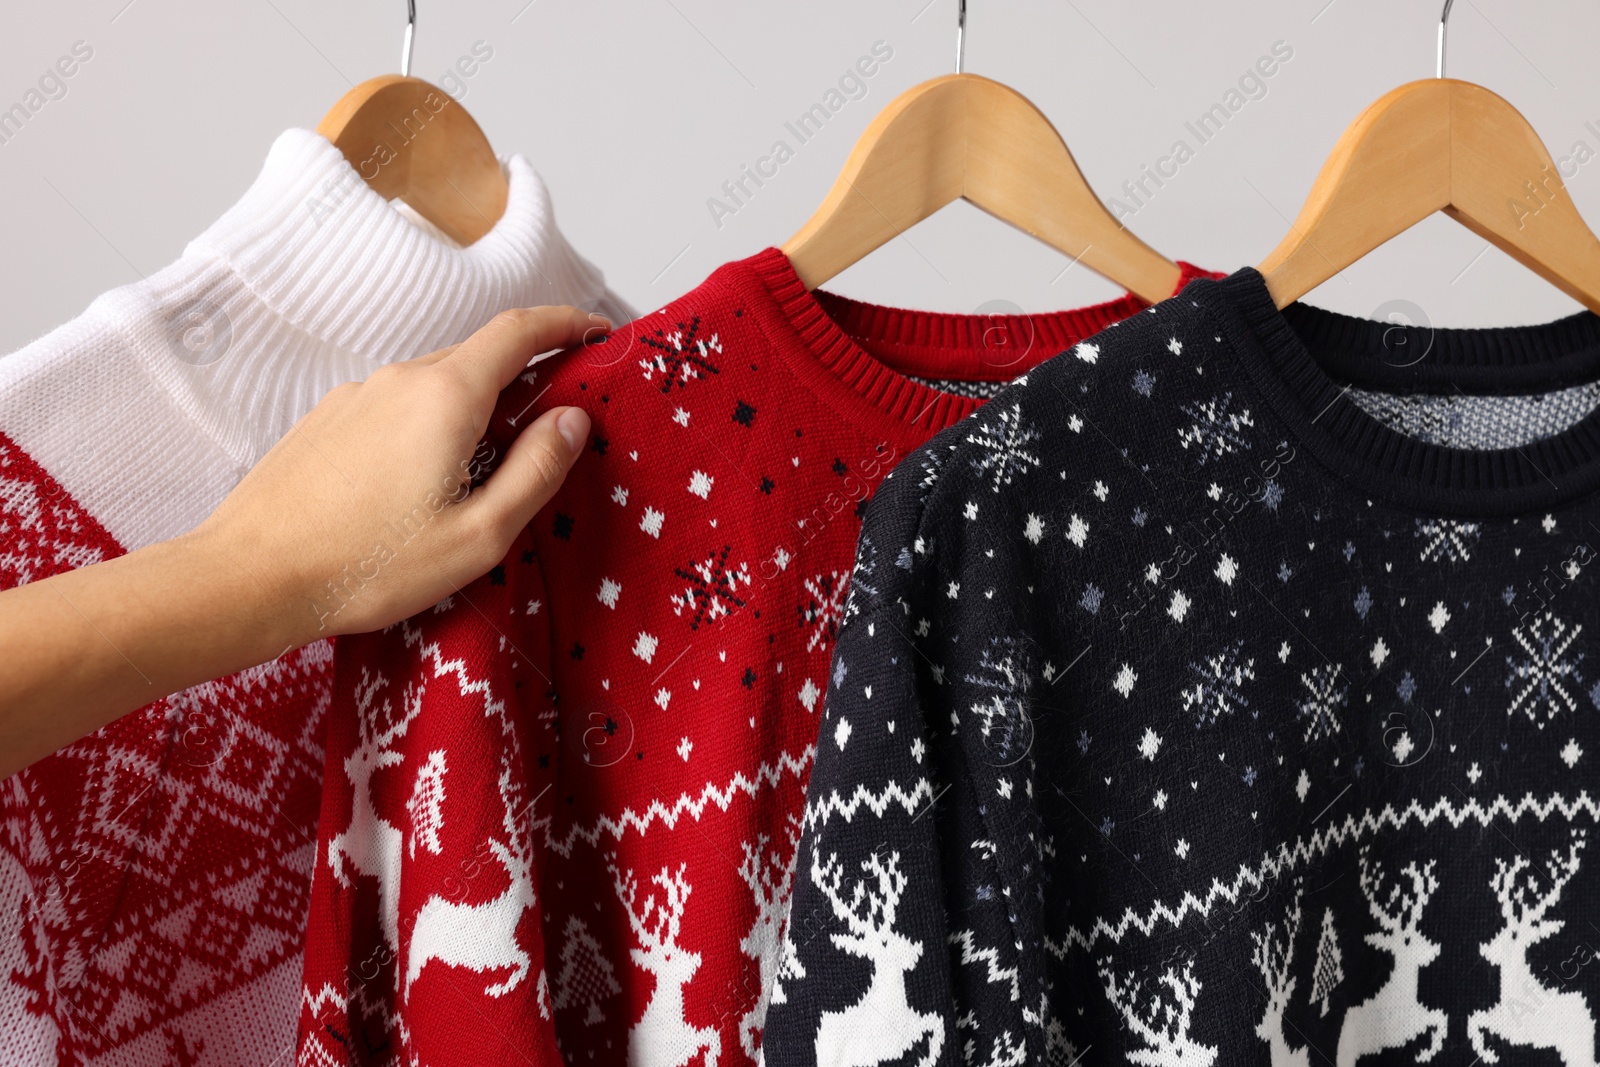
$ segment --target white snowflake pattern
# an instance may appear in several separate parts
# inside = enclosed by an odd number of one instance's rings
[[[700,470],[696,470],[692,472],[688,488],[689,492],[704,499],[708,498],[714,484],[714,477]]]
[[[646,632],[641,631],[636,638],[632,653],[646,663],[650,663],[658,647],[658,638]]]
[[[1163,740],[1153,729],[1147,727],[1140,739],[1137,746],[1139,754],[1148,760],[1153,762],[1160,749]]]
[[[1232,392],[1226,392],[1205,402],[1184,404],[1181,409],[1191,420],[1190,426],[1179,430],[1180,445],[1186,449],[1196,445],[1200,465],[1242,449],[1251,449],[1251,443],[1244,431],[1255,426],[1248,408],[1235,413],[1229,411],[1232,401]]]
[[[1086,543],[1089,530],[1088,524],[1075,513],[1070,518],[1069,528],[1066,534],[1067,539],[1079,548],[1083,548]]]
[[[1129,697],[1138,677],[1130,665],[1124,662],[1121,666],[1117,676],[1113,683],[1113,688],[1125,698]]]
[[[1339,686],[1342,670],[1342,664],[1315,666],[1310,673],[1301,675],[1301,681],[1307,691],[1306,696],[1297,705],[1298,716],[1307,722],[1304,740],[1308,742],[1330,736],[1341,729],[1337,709],[1347,703],[1348,686]]]
[[[808,652],[827,649],[836,636],[845,616],[845,603],[850,577],[848,572],[832,571],[825,575],[819,573],[803,581],[803,590],[807,599],[798,606],[801,625],[811,627],[806,648]]]
[[[1183,622],[1192,603],[1189,597],[1180,590],[1176,590],[1173,594],[1167,613],[1170,618],[1179,623]]]
[[[1573,691],[1583,681],[1578,669],[1584,654],[1568,656],[1573,644],[1583,629],[1582,624],[1570,625],[1549,611],[1512,630],[1512,639],[1527,653],[1521,660],[1507,655],[1506,664],[1509,672],[1505,685],[1512,694],[1507,715],[1521,711],[1541,730],[1561,712],[1576,712],[1578,701]]]
[[[652,507],[646,505],[640,525],[640,529],[652,537],[659,539],[661,535],[661,531],[665,516],[663,512]]]
[[[622,586],[611,578],[607,577],[602,580],[597,596],[598,601],[608,608],[616,609]]]
[[[813,680],[807,677],[799,692],[797,697],[808,712],[814,712],[818,701],[822,693]]]
[[[1214,575],[1226,585],[1232,585],[1239,572],[1238,562],[1224,552],[1220,558]]]
[[[1036,545],[1041,542],[1045,528],[1044,522],[1038,515],[1030,513],[1026,518],[1023,535],[1027,540]]]
[[[1024,424],[1020,404],[1013,403],[1009,409],[990,411],[984,408],[976,429],[967,435],[966,441],[985,450],[983,454],[969,461],[975,470],[992,480],[992,490],[997,493],[1017,477],[1041,466],[1040,457],[1029,448],[1043,437],[1033,423]]]

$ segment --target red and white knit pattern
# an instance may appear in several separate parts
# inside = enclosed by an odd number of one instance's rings
[[[1131,298],[1080,312],[1009,320],[900,312],[806,292],[781,252],[771,250],[719,270],[698,289],[597,345],[537,366],[503,395],[488,437],[498,452],[539,409],[577,403],[595,420],[589,450],[500,566],[435,608],[383,633],[340,640],[302,1004],[300,1063],[481,1062],[684,1064],[756,1061],[781,945],[798,827],[833,643],[851,585],[878,581],[871,569],[850,574],[864,501],[905,453],[982,403],[915,381],[1012,375],[1143,306]],[[1032,338],[1028,351],[996,352],[994,338]]]
[[[496,230],[468,250],[441,243],[367,188],[329,143],[306,130],[283,134],[247,195],[165,271],[100,297],[83,316],[0,362],[0,589],[100,561],[193,527],[279,435],[329,389],[387,362],[458,341],[502,307],[561,301],[628,313],[556,232],[544,189],[524,159],[507,161],[511,200]],[[261,666],[157,701],[0,783],[0,1063],[133,1065],[290,1061],[324,762],[322,735],[331,695],[332,643],[320,641]]]

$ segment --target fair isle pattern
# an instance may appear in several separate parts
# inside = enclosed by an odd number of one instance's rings
[[[920,313],[872,311],[908,319],[904,336],[846,329],[828,316],[776,249],[722,268],[696,290],[593,345],[531,368],[503,395],[488,436],[497,453],[539,408],[580,403],[595,420],[587,453],[498,567],[445,602],[388,633],[341,640],[302,1004],[301,1062],[504,1062],[693,1065],[756,1063],[767,1050],[765,1016],[778,983],[805,793],[836,633],[851,611],[852,589],[871,590],[888,561],[850,563],[865,502],[897,459],[978,404],[924,388],[868,354],[876,341],[896,350],[896,368],[982,367],[982,347],[913,351],[928,329]],[[526,812],[533,873],[531,901],[509,893],[526,860],[512,849],[496,774],[509,768]],[[505,900],[497,935],[472,930],[494,900]],[[474,685],[441,684],[440,663],[463,663]],[[507,759],[501,718],[516,722],[520,756]],[[416,930],[426,919],[438,930],[421,965]],[[388,699],[390,725],[359,726]],[[848,302],[827,298],[842,316],[856,315]]]
[[[323,759],[320,731],[330,692],[332,645],[319,642],[270,663],[160,700],[10,777],[0,788],[0,844],[21,879],[7,878],[5,905],[17,916],[19,936],[0,950],[8,1015],[7,1056],[154,1064],[172,1062],[173,1048],[224,1055],[268,1045],[287,1053],[292,1031],[269,1015],[242,1029],[224,1021],[273,1003],[298,969]],[[0,435],[0,531],[7,557],[2,580],[8,588],[121,554],[121,548],[54,480],[9,440]]]
[[[45,577],[95,563],[122,552],[108,532],[73,500],[68,492],[8,437],[0,432],[0,588],[13,588]]]
[[[507,207],[491,233],[465,250],[430,235],[366,185],[333,144],[311,130],[289,130],[275,140],[259,175],[240,199],[170,265],[98,297],[83,314],[0,361],[0,589],[103,561],[193,529],[290,425],[337,384],[363,378],[380,365],[458,342],[504,307],[567,302],[627,313],[556,230],[548,197],[527,159],[507,159]],[[323,640],[262,665],[157,701],[15,774],[0,790],[0,1064],[93,1064],[97,1067],[292,1062],[323,763],[322,732],[332,688],[332,645]]]
[[[1432,514],[1358,491],[1322,466],[1229,350],[1215,286],[1205,283],[1094,338],[1093,360],[1068,354],[1031,371],[984,410],[906,458],[872,502],[857,557],[878,562],[841,627],[822,712],[779,985],[767,1021],[766,1063],[1146,1065],[1593,1064],[1600,1032],[1600,971],[1593,946],[1600,917],[1599,799],[1591,770],[1600,753],[1600,598],[1594,595],[1595,498],[1507,517]],[[1564,430],[1589,409],[1574,403],[1556,423],[1540,422],[1557,404],[1499,402],[1507,426],[1463,428],[1455,446]],[[1008,481],[995,474],[1005,432]]]

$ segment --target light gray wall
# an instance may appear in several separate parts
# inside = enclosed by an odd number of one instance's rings
[[[899,90],[952,68],[956,0],[815,0],[786,4],[683,0],[422,0],[414,73],[436,81],[480,40],[494,55],[466,84],[465,102],[499,150],[526,153],[551,185],[564,231],[643,310],[691,288],[718,264],[786,239],[818,204],[861,129]],[[312,126],[351,83],[397,68],[403,0],[87,0],[11,5],[0,45],[0,108],[20,99],[80,39],[94,55],[0,152],[0,351],[9,351],[81,310],[97,293],[165,265],[249,183],[275,134],[292,125]],[[1061,128],[1093,186],[1108,198],[1184,138],[1196,153],[1132,218],[1130,227],[1166,254],[1224,270],[1259,260],[1283,235],[1338,134],[1371,100],[1403,81],[1432,74],[1438,0],[1234,0],[1228,3],[1122,3],[1115,0],[971,0],[967,69],[1006,81],[1034,100]],[[880,302],[962,312],[1002,299],[1036,311],[1112,296],[1111,284],[964,205],[954,205],[841,276],[831,288]],[[1600,4],[1465,0],[1452,18],[1451,73],[1489,85],[1523,110],[1559,158],[1581,141],[1600,152]],[[1362,315],[1395,298],[1417,303],[1436,325],[1527,323],[1564,314],[1576,305],[1458,225],[1440,217],[1423,224],[1318,290],[1313,302]],[[743,207],[717,225],[706,202],[780,138],[795,142],[782,125],[823,97],[843,71],[881,39],[894,53],[877,75]],[[1214,139],[1202,146],[1185,128],[1280,40],[1294,55]],[[1587,217],[1600,224],[1600,161],[1581,167],[1568,186]]]

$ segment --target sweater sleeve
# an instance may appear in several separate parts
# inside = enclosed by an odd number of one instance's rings
[[[306,947],[299,1058],[319,1062],[388,1062],[403,1048],[407,1061],[557,1062],[538,890],[557,756],[547,605],[531,533],[524,530],[501,565],[432,609],[380,633],[340,639],[327,738],[326,780]],[[465,995],[476,1010],[458,1010]]]
[[[943,448],[937,441],[899,466],[872,503],[860,538],[844,627],[835,653],[797,858],[791,913],[764,1045],[768,1063],[806,1065],[849,1062],[994,1063],[1038,1062],[1025,1047],[1025,1002],[1012,889],[996,860],[987,791],[1025,751],[1016,708],[1004,694],[991,694],[1003,710],[957,707],[955,682],[941,664],[949,641],[981,638],[939,561],[947,553],[961,554],[959,527],[948,530],[928,503]],[[984,726],[977,734],[962,728],[972,715]],[[968,739],[982,735],[979,752],[968,751]],[[974,756],[994,766],[973,773]]]

